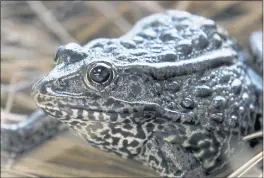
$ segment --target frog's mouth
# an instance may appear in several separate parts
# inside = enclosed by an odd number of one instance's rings
[[[32,94],[37,105],[40,108],[47,114],[54,118],[62,120],[77,119],[89,121],[101,121],[120,122],[124,122],[128,118],[136,118],[140,120],[155,118],[159,117],[166,120],[172,120],[177,122],[181,122],[182,115],[186,115],[186,113],[182,113],[178,111],[170,110],[159,105],[155,103],[149,102],[130,102],[122,100],[119,100],[115,98],[110,98],[115,102],[110,105],[105,107],[102,105],[99,107],[87,104],[88,105],[82,105],[74,104],[71,100],[69,96],[57,96],[45,94],[41,94],[40,92],[35,90]]]
[[[33,94],[33,95],[36,102],[37,106],[50,116],[57,119],[64,120],[77,119],[85,121],[123,122],[131,120],[137,122],[142,122],[146,119],[154,119],[158,117],[169,120],[173,119],[175,121],[179,119],[183,113],[181,113],[174,111],[169,111],[156,104],[150,103],[140,103],[134,102],[116,101],[122,103],[123,107],[115,108],[114,107],[104,108],[89,107],[84,105],[76,105],[69,102],[63,102],[61,97],[48,95],[43,95],[37,92]]]
[[[35,90],[32,94],[37,106],[50,116],[58,119],[63,120],[78,119],[88,121],[99,121],[120,122],[124,122],[128,118],[134,117],[141,118],[146,116],[148,112],[146,111],[142,112],[143,108],[139,106],[131,108],[131,106],[125,103],[118,102],[106,107],[100,107],[92,105],[87,104],[87,105],[76,104],[68,97],[50,95],[46,94],[42,94]],[[115,105],[119,105],[119,107],[115,107]]]

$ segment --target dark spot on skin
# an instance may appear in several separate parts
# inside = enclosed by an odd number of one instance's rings
[[[151,28],[147,28],[149,29],[146,29],[140,32],[138,35],[143,37],[144,38],[153,39],[157,37],[157,33],[153,30]]]
[[[78,124],[80,122],[75,121],[71,121],[70,124],[73,125],[73,126]]]
[[[241,90],[242,85],[241,80],[237,79],[236,79],[232,82],[231,87],[235,94],[239,94]]]
[[[207,136],[201,133],[196,133],[193,135],[192,136],[189,141],[190,145],[194,146],[195,147],[199,146],[198,145],[198,142],[204,138],[207,138]]]
[[[222,113],[218,113],[216,114],[211,114],[211,116],[210,117],[215,121],[219,123],[222,123],[224,118],[223,119],[223,114]]]
[[[114,99],[110,98],[104,103],[104,106],[112,106],[110,105],[114,104],[115,100],[114,102]]]
[[[181,41],[177,44],[175,48],[177,52],[181,54],[186,55],[190,54],[192,50],[192,45],[190,41],[184,40],[182,41]]]
[[[194,107],[194,103],[192,99],[187,97],[188,98],[184,98],[181,103],[181,104],[184,108],[191,109]]]
[[[114,40],[109,40],[107,43],[107,45],[109,45],[114,44]]]
[[[91,111],[89,112],[88,113],[88,118],[91,120],[95,120],[94,114],[95,113]]]
[[[178,60],[177,59],[177,55],[173,52],[167,52],[162,54],[161,53],[161,58],[163,59],[159,59],[162,61],[167,62],[165,61],[170,62]]]
[[[238,123],[238,119],[237,116],[233,115],[232,115],[230,119],[227,121],[229,121],[229,125],[234,128],[236,127]]]
[[[126,119],[125,118],[124,123],[131,123],[131,120],[130,119]]]
[[[112,128],[112,133],[115,134],[120,133],[123,137],[127,138],[128,136],[132,136],[130,132],[125,131],[120,128],[114,128],[114,125]]]
[[[208,45],[208,39],[206,35],[206,34],[203,33],[199,35],[198,38],[197,38],[192,41],[195,48],[200,50],[206,48]]]
[[[128,114],[129,113],[129,109],[128,108],[124,108],[123,111],[124,114]]]
[[[113,137],[109,134],[105,134],[103,138],[104,138],[105,140],[110,138]]]
[[[152,132],[154,128],[155,127],[153,123],[148,123],[146,126],[147,132]]]
[[[155,89],[157,93],[161,93],[162,92],[162,88],[160,84],[159,83],[155,83],[154,85],[154,89]]]
[[[149,119],[153,118],[155,114],[155,112],[151,111],[144,111],[143,116],[144,118]]]
[[[155,46],[154,44],[150,50],[151,52],[156,53],[161,53],[162,51],[162,45],[158,44],[155,44]]]
[[[135,48],[136,47],[136,43],[134,41],[128,40],[122,40],[120,43],[126,48],[130,49],[131,48]]]
[[[173,99],[169,96],[165,96],[164,100],[165,98],[165,101],[169,102]]]
[[[134,128],[129,124],[125,124],[123,127],[124,127],[124,129],[130,130]]]
[[[146,136],[142,129],[137,129],[138,131],[135,137],[142,139],[145,139],[146,137]]]
[[[153,144],[147,143],[147,145],[146,145],[149,150],[151,149],[152,145]]]
[[[176,103],[172,102],[170,102],[168,106],[169,109],[173,109],[176,108]]]
[[[149,162],[153,162],[152,161],[156,164],[157,164],[158,166],[159,162],[154,156],[150,155],[149,156],[149,160],[148,158]]]
[[[191,115],[185,114],[181,116],[181,123],[186,124],[191,124],[193,121],[193,117],[189,116]]]
[[[83,126],[87,126],[87,123],[83,122],[81,122],[80,125]]]
[[[99,113],[99,120],[102,121],[104,120],[104,118],[102,114],[103,113]]]
[[[92,126],[91,124],[89,127],[93,132],[97,132],[95,131],[101,128],[103,128],[103,126],[101,122],[94,122]],[[89,132],[91,130],[88,129],[87,131]],[[91,132],[90,133],[91,135]]]
[[[176,81],[172,81],[174,82],[165,83],[165,89],[167,90],[171,90],[172,92],[176,92],[180,90],[180,83]]]
[[[108,128],[107,130],[105,130],[100,133],[101,135],[105,135],[109,133],[109,132]]]
[[[134,140],[127,146],[136,147],[139,145],[139,142],[135,140]]]
[[[163,130],[164,127],[162,125],[158,125],[158,130]]]
[[[212,106],[217,109],[221,109],[224,108],[226,103],[226,99],[224,97],[220,96],[216,96],[213,100],[212,102]]]
[[[212,92],[211,88],[205,85],[203,85],[195,87],[194,92],[196,96],[204,97],[209,96],[213,93]]]
[[[110,106],[115,106],[117,108],[122,108],[124,105],[120,102],[113,100],[115,99],[109,98],[108,98],[106,102],[103,103],[103,106],[109,107]]]
[[[231,76],[229,75],[225,75],[221,77],[219,81],[221,83],[227,83],[230,79]]]
[[[112,144],[113,145],[118,145],[120,138],[116,137],[114,137],[112,136],[113,141]]]
[[[207,150],[206,150],[202,156],[200,158],[201,160],[205,160],[209,158],[213,158],[213,156],[217,153]]]
[[[82,126],[78,125],[76,125],[76,128],[81,129],[82,129]]]
[[[180,39],[180,35],[179,37],[176,29],[171,29],[166,31],[165,31],[161,34],[160,39],[163,41],[175,40],[176,38],[179,39]]]
[[[222,41],[220,36],[216,33],[214,33],[212,37],[212,41],[215,47],[218,48],[222,45]]]
[[[200,149],[208,149],[210,146],[211,145],[209,141],[204,141],[203,143],[199,145]]]
[[[83,110],[78,110],[77,113],[77,119],[82,119],[83,117]]]

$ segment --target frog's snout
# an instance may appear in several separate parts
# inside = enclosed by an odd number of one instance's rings
[[[31,90],[31,94],[36,102],[38,102],[38,99],[36,99],[40,96],[38,95],[44,95],[48,94],[47,82],[44,81],[44,78],[43,78],[39,80],[33,85],[33,86]]]

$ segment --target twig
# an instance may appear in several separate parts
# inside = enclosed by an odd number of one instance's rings
[[[13,169],[9,168],[11,169],[7,169],[3,168],[5,169],[1,169],[1,171],[5,171],[13,173],[20,174],[20,177],[22,173],[23,176],[30,177],[38,177],[32,174],[27,173],[17,170]]]
[[[22,14],[25,15],[31,15],[34,13],[30,11],[29,12],[29,8],[25,2],[25,5],[21,4],[17,5],[18,4],[10,4],[10,6],[6,6],[2,7],[1,5],[1,21],[4,18],[9,18],[13,16],[18,16]],[[13,10],[15,5],[16,9],[17,10]],[[7,1],[6,1],[4,2],[9,2]]]
[[[245,15],[241,15],[239,22],[237,20],[232,23],[230,29],[234,33],[235,33],[243,29],[245,29],[250,26],[256,22],[256,20],[260,19],[260,18],[262,15],[262,11],[257,11],[258,10],[254,11],[251,12],[250,10],[249,12],[244,14]],[[245,23],[241,23],[241,19],[243,22]]]
[[[244,137],[243,136],[243,140],[246,140],[244,141],[248,140],[259,137],[262,137],[263,136],[263,132],[261,131],[257,132],[251,134]]]
[[[104,17],[100,18],[93,23],[88,25],[89,27],[84,28],[84,30],[83,30],[76,35],[77,37],[77,39],[82,40],[87,39],[91,36],[95,34],[95,33],[99,31],[97,30],[103,28],[107,23],[108,22],[116,18],[129,10],[130,9],[126,6],[121,6],[123,7],[117,8],[119,9],[118,12],[119,13],[117,17],[115,16],[111,16],[111,20],[109,17],[108,20]]]
[[[131,29],[132,25],[124,18],[119,14],[121,13],[117,13],[117,9],[113,8],[109,3],[110,2],[98,1],[85,1],[86,4],[90,5],[100,12],[105,18],[109,20],[113,20],[112,16],[116,18],[113,22],[117,25],[122,32],[126,32]]]
[[[143,8],[153,13],[159,12],[163,12],[165,9],[159,4],[157,3],[159,2],[151,1],[132,1],[132,3],[134,3]]]
[[[246,172],[256,165],[258,162],[262,160],[263,156],[263,151],[261,152],[248,161],[242,166],[235,171],[230,175],[229,174],[228,178],[235,177],[239,177],[243,176]]]
[[[202,14],[207,17],[210,17],[215,16],[215,15],[220,13],[226,9],[231,6],[237,5],[242,2],[240,1],[218,1],[217,3],[217,1],[214,3],[208,2],[210,6],[211,7],[204,10],[206,11],[202,11]]]
[[[10,92],[12,90],[15,92],[17,92],[25,89],[31,87],[34,82],[43,75],[39,75],[41,76],[34,77],[30,80],[24,81],[14,84],[10,85],[11,84],[7,85],[1,84],[1,93],[4,92]]]
[[[27,1],[27,2],[31,8],[38,16],[49,29],[58,36],[63,43],[76,42],[76,41],[65,29],[56,19],[49,10],[45,7],[43,3],[39,1]]]
[[[28,116],[27,115],[17,114],[12,113],[4,111],[1,109],[1,122],[5,122],[7,120],[19,122],[26,120]]]
[[[5,110],[6,112],[10,112],[11,108],[12,110],[12,105],[14,100],[15,94],[14,88],[11,88],[10,92],[8,94],[6,104]],[[13,84],[15,83],[17,79],[16,75],[12,75],[10,83]]]
[[[181,10],[186,10],[184,11],[188,10],[189,6],[191,5],[192,1],[178,1],[175,8]]]
[[[15,159],[17,155],[16,153],[9,153],[2,150],[1,153],[1,168],[3,164],[2,163],[2,159],[3,161],[2,156],[6,157],[7,161],[5,162],[8,162],[4,165],[7,165],[5,167],[9,169],[11,169],[13,165]]]
[[[36,109],[36,105],[34,101],[33,103],[33,99],[32,97],[28,95],[23,92],[18,92],[16,95],[15,101],[16,101],[17,106],[23,107],[25,109],[35,110]]]

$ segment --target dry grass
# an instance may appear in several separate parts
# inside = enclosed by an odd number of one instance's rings
[[[7,119],[20,120],[24,118],[33,111],[36,107],[30,95],[30,88],[32,83],[50,70],[53,66],[53,55],[59,45],[71,42],[77,42],[83,45],[94,38],[103,37],[117,37],[128,31],[133,25],[137,21],[141,18],[152,13],[164,11],[166,9],[176,9],[185,10],[205,16],[213,19],[219,24],[225,27],[233,37],[235,37],[242,46],[247,47],[249,34],[253,31],[261,30],[262,26],[262,2],[252,1],[206,1],[202,2],[196,1],[180,1],[176,2],[170,1],[118,2],[68,1],[62,1],[58,2],[54,1],[43,2],[35,1],[1,1],[1,89],[1,119]],[[256,167],[263,157],[263,153],[258,150],[251,160],[247,161],[245,164],[247,168]],[[242,167],[229,176],[246,176],[245,169]],[[263,136],[258,133],[245,139],[251,139],[256,136]],[[252,175],[255,176],[262,176],[262,173]]]

